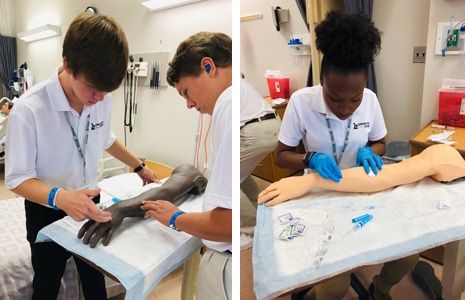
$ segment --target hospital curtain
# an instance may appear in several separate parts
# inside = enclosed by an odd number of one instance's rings
[[[372,18],[373,6],[373,0],[344,0],[345,7],[346,13],[363,13]],[[375,93],[377,93],[377,88],[375,72],[373,64],[369,66],[368,73],[368,78],[367,82],[366,87],[371,90]]]
[[[12,77],[13,72],[16,67],[17,55],[16,38],[12,37],[4,36],[0,34],[0,75],[1,81],[7,92],[5,96],[11,99],[13,98],[13,91],[9,87],[9,82]]]
[[[13,95],[12,91],[9,87],[9,82],[12,77],[13,72],[16,67],[17,61],[17,55],[16,38],[14,37],[13,27],[14,21],[13,17],[14,7],[12,0],[0,0],[0,78],[5,90],[7,91],[6,97],[12,99]]]

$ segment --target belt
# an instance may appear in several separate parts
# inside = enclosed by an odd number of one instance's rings
[[[252,123],[259,122],[270,119],[274,119],[276,118],[276,114],[274,113],[270,113],[261,117],[253,119],[244,123],[244,124],[241,128],[248,124]]]

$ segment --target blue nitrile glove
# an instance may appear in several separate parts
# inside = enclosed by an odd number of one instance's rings
[[[383,163],[382,159],[379,155],[375,154],[371,148],[371,147],[367,146],[360,149],[359,150],[357,154],[356,161],[356,166],[363,166],[364,169],[367,174],[369,174],[371,169],[375,175],[378,174],[378,170],[382,170]]]
[[[309,166],[311,169],[315,169],[318,173],[321,176],[325,179],[331,179],[336,182],[339,182],[342,177],[342,174],[334,159],[330,155],[320,152],[316,152],[312,157],[310,161]]]

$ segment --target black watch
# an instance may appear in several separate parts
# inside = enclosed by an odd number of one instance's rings
[[[137,167],[133,170],[134,173],[138,173],[140,171],[145,167],[145,163],[143,163]]]
[[[316,152],[312,151],[308,152],[307,152],[304,157],[303,160],[304,165],[308,168],[310,167],[309,164],[311,159]]]

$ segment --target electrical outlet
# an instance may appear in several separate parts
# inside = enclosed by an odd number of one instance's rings
[[[425,63],[426,57],[426,46],[414,46],[413,49],[413,63]]]

